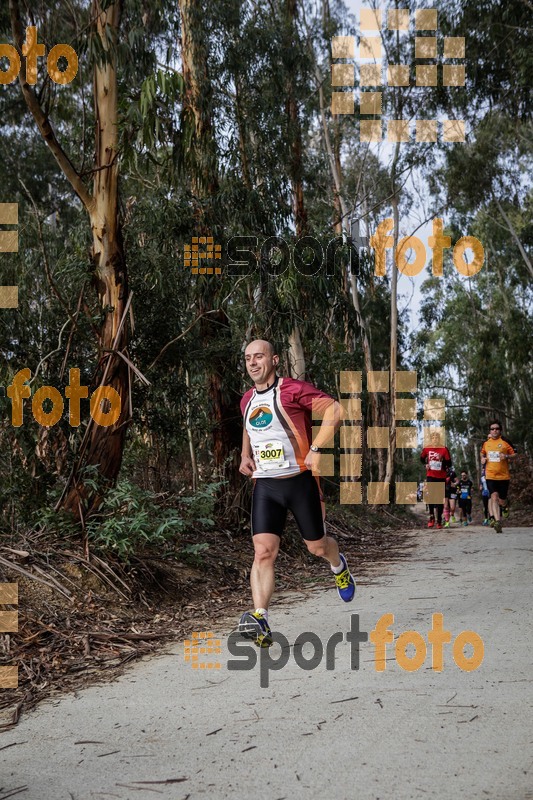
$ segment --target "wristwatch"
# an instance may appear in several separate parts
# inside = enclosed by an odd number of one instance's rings
[[[315,445],[310,445],[310,450],[313,452],[318,453],[320,452],[320,448]]]

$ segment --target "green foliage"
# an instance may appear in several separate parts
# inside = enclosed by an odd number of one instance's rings
[[[193,529],[197,531],[214,525],[213,513],[216,494],[220,487],[218,483],[203,485],[193,496],[181,496],[174,501],[167,495],[163,498],[155,493],[141,488],[124,479],[114,488],[108,491],[98,512],[87,520],[86,527],[89,542],[101,552],[115,552],[122,560],[128,560],[132,555],[177,544],[181,533]],[[54,500],[57,500],[57,493],[52,493],[48,499],[48,505],[36,512],[35,516],[39,529],[46,529],[62,539],[79,536],[80,528],[69,513],[53,511]],[[205,543],[194,543],[177,549],[177,554],[190,563],[198,564],[203,551],[209,546]],[[95,491],[100,488],[96,477],[85,476],[84,485]]]
[[[108,492],[98,513],[87,521],[87,532],[90,540],[103,549],[113,550],[123,559],[147,546],[156,547],[176,538],[185,528],[186,522],[176,509],[164,508],[157,505],[155,494],[139,488],[125,481],[121,481],[116,488]]]
[[[209,543],[200,543],[196,544],[186,545],[178,551],[179,556],[182,561],[184,561],[194,567],[199,567],[202,563],[202,553],[209,549]]]
[[[379,220],[390,215],[391,170],[383,155],[360,143],[357,116],[331,117],[330,36],[353,33],[351,19],[341,1],[295,3],[295,19],[288,21],[286,0],[258,3],[247,0],[196,1],[192,34],[203,56],[200,72],[202,121],[186,111],[187,91],[182,70],[179,8],[165,0],[124,0],[119,42],[110,42],[119,66],[119,177],[121,219],[135,328],[127,355],[150,381],[149,387],[132,378],[133,417],[122,464],[122,482],[108,494],[98,517],[87,522],[92,542],[127,557],[143,546],[170,543],[191,525],[215,525],[215,500],[223,488],[230,504],[244,509],[248,500],[237,495],[240,475],[232,486],[222,485],[214,468],[215,436],[240,423],[238,400],[249,384],[242,363],[243,344],[255,335],[273,340],[281,356],[281,372],[288,373],[288,336],[298,324],[306,357],[307,377],[337,396],[339,370],[364,370],[359,326],[353,307],[347,261],[337,264],[333,275],[303,276],[291,265],[278,277],[261,270],[232,277],[225,263],[222,276],[193,276],[184,266],[183,251],[201,227],[223,245],[235,234],[255,237],[257,258],[267,236],[282,236],[292,246],[296,237],[291,172],[301,173],[308,231],[325,247],[339,222],[319,103],[319,85],[324,91],[327,130],[343,175],[343,194],[349,208],[374,231]],[[409,195],[409,170],[415,167],[442,217],[444,207],[456,232],[472,233],[482,241],[489,261],[482,274],[469,282],[448,271],[444,280],[430,279],[423,287],[418,332],[409,335],[408,310],[401,315],[398,337],[399,368],[417,368],[422,392],[445,394],[453,449],[464,460],[463,448],[483,435],[487,415],[503,409],[510,434],[530,452],[533,446],[528,419],[532,388],[528,355],[533,347],[530,275],[515,238],[530,252],[533,239],[529,81],[531,53],[527,2],[492,0],[443,1],[439,6],[439,36],[467,36],[467,89],[383,90],[384,111],[389,117],[402,101],[402,116],[441,115],[467,119],[467,144],[401,146],[396,166],[402,215],[421,210],[415,190]],[[80,367],[82,383],[91,384],[102,356],[97,334],[101,319],[89,255],[90,233],[86,214],[41,137],[14,82],[0,93],[2,201],[19,202],[20,251],[0,261],[0,283],[19,285],[20,308],[0,310],[0,386],[22,367],[40,368],[33,390],[48,384],[63,392],[69,368]],[[80,535],[68,517],[42,511],[48,492],[66,480],[90,415],[84,399],[80,429],[69,427],[67,413],[45,441],[26,404],[26,423],[21,430],[0,427],[0,520],[4,530],[27,526],[35,512],[62,535]],[[32,9],[42,42],[72,42],[80,58],[80,72],[71,86],[58,87],[38,78],[38,91],[58,137],[89,189],[94,178],[93,66],[105,57],[98,37],[90,33],[89,3],[58,1]],[[390,283],[374,277],[372,259],[366,259],[356,280],[369,333],[375,369],[388,369],[390,346]],[[412,38],[384,32],[391,63],[413,63]],[[288,113],[289,88],[296,103],[301,137],[301,164],[295,164],[294,127]],[[8,8],[0,8],[1,41],[12,41]],[[407,479],[419,469],[399,455],[397,473]],[[191,447],[196,457],[200,490],[192,493]],[[224,418],[216,418],[213,406],[215,377]],[[162,492],[179,498],[176,510],[164,506]],[[100,489],[96,473],[87,472],[86,487]],[[226,464],[231,463],[233,440],[227,436]],[[368,396],[362,392],[363,418],[367,422]],[[9,402],[4,402],[2,422],[9,418]],[[199,557],[202,550],[185,550],[186,557]],[[364,457],[374,470],[374,452]],[[514,237],[503,217],[502,210],[513,225]],[[54,458],[64,447],[65,459]]]
[[[214,514],[216,498],[219,491],[226,483],[222,481],[212,482],[203,486],[192,495],[181,497],[180,502],[187,508],[187,516],[190,521],[201,526],[206,526],[211,527],[215,524],[214,519]]]

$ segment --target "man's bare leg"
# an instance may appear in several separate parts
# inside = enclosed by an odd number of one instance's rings
[[[268,611],[275,584],[275,576],[274,565],[279,551],[280,539],[279,535],[268,533],[261,533],[253,536],[255,554],[250,577],[252,595],[255,609],[261,608]]]
[[[496,521],[499,522],[500,520],[500,503],[499,496],[497,492],[491,494],[489,502],[489,508],[490,512]]]
[[[355,582],[348,568],[345,557],[341,558],[337,542],[331,537],[324,535],[320,540],[305,540],[306,546],[311,553],[328,561],[335,575],[335,580],[339,597],[345,602],[349,602],[353,599],[355,592]]]
[[[338,545],[335,539],[326,535],[322,539],[316,540],[306,540],[305,542],[310,553],[323,558],[328,561],[332,567],[338,567],[341,562]]]

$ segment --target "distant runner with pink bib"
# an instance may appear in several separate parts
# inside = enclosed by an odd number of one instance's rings
[[[451,457],[447,448],[441,445],[441,434],[437,431],[430,435],[431,446],[423,448],[420,458],[422,462],[426,467],[426,480],[428,483],[437,482],[445,483],[447,476],[447,468],[451,466]],[[438,529],[442,529],[442,520],[444,504],[435,504],[429,503],[429,515],[428,528],[435,528],[435,508],[437,513],[436,526]]]

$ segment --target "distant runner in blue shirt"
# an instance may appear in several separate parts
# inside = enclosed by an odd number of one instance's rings
[[[473,482],[469,479],[468,474],[465,470],[463,470],[457,486],[457,492],[459,505],[461,512],[461,522],[463,526],[467,526],[472,520],[471,512],[472,510],[472,494]]]

